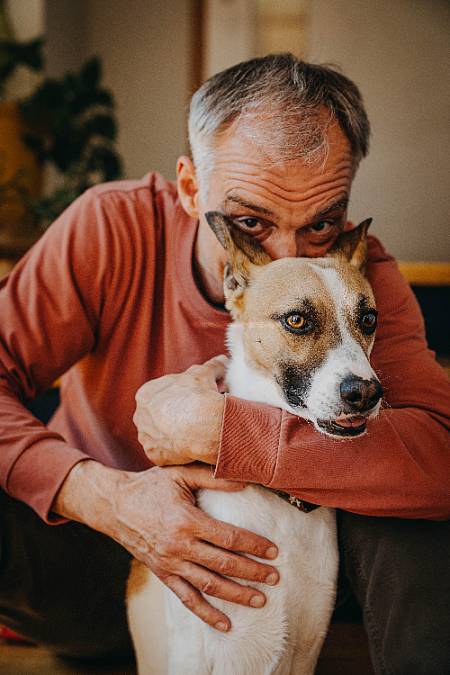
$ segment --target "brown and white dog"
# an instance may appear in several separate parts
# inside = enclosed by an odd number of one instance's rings
[[[377,324],[373,292],[364,276],[369,220],[350,232],[342,233],[329,257],[317,259],[289,258],[271,261],[258,242],[242,232],[234,221],[213,211],[206,218],[229,255],[224,282],[226,305],[234,320],[228,331],[228,344],[231,356],[226,382],[232,395],[277,406],[310,421],[320,432],[343,439],[365,433],[367,420],[379,413],[382,389],[369,361]],[[210,597],[210,601],[230,616],[233,628],[228,634],[215,631],[189,612],[169,590],[140,563],[134,563],[130,578],[128,601],[129,625],[134,642],[140,675],[304,675],[313,673],[334,605],[338,560],[334,510],[321,507],[306,515],[268,489],[255,485],[234,493],[205,490],[198,493],[198,505],[213,517],[256,532],[276,543],[280,552],[275,563],[281,575],[277,587],[259,586],[268,599],[264,607],[257,610]]]

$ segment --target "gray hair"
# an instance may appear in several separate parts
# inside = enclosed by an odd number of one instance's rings
[[[307,63],[288,53],[270,55],[240,63],[211,77],[193,95],[190,106],[189,123],[189,139],[193,158],[198,174],[203,177],[212,169],[216,142],[233,125],[251,139],[267,159],[275,161],[303,158],[307,161],[324,160],[327,154],[326,127],[336,119],[350,142],[356,167],[368,151],[370,127],[360,92],[354,83],[332,67]]]

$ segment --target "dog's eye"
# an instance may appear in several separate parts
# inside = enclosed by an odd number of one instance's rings
[[[302,315],[298,313],[293,313],[282,317],[282,322],[285,327],[292,332],[299,334],[304,334],[310,331],[312,327],[311,322]]]
[[[373,310],[368,312],[362,316],[360,321],[361,327],[364,333],[368,335],[372,334],[375,330],[377,325],[377,314],[375,310]]]
[[[306,323],[306,319],[302,316],[298,314],[292,314],[292,315],[287,316],[286,321],[291,328],[293,328],[297,330],[303,328]]]

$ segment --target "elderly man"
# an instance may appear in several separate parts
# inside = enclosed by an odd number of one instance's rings
[[[393,260],[373,237],[370,241],[368,275],[375,292],[381,320],[372,359],[386,392],[386,406],[364,437],[337,443],[286,412],[219,394],[217,383],[224,371],[220,355],[228,319],[223,307],[222,279],[225,255],[205,221],[204,212],[221,209],[261,242],[271,257],[325,255],[342,229],[351,227],[346,218],[352,179],[368,148],[369,126],[358,89],[335,70],[304,63],[286,54],[241,63],[207,81],[192,98],[189,126],[192,156],[179,158],[176,187],[158,175],[96,187],[77,199],[3,282],[0,296],[1,500],[0,620],[59,653],[80,656],[113,655],[128,647],[123,598],[130,553],[144,562],[196,615],[219,630],[233,630],[227,617],[210,605],[204,593],[258,608],[266,600],[251,582],[277,583],[276,548],[270,541],[205,516],[194,504],[197,487],[237,490],[248,480],[277,488],[317,504],[339,508],[339,541],[344,572],[362,606],[377,673],[445,673],[449,665],[449,516],[449,385],[426,346],[420,313]],[[62,404],[47,428],[40,424],[22,405],[61,375]],[[135,391],[148,380],[143,397],[152,403],[136,413],[144,448],[138,443],[133,421]]]

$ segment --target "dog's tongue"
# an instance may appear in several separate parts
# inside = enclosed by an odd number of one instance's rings
[[[335,420],[335,424],[345,428],[356,427],[362,426],[366,422],[366,417],[354,415],[356,416],[340,416]]]

